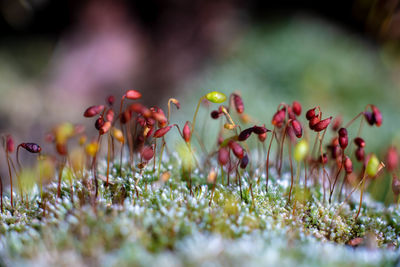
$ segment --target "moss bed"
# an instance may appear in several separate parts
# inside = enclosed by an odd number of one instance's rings
[[[357,191],[347,203],[337,202],[330,204],[323,201],[323,194],[319,187],[312,186],[310,197],[296,202],[295,211],[292,203],[288,204],[287,192],[290,176],[286,174],[277,180],[272,169],[268,194],[265,189],[265,176],[261,175],[259,185],[256,178],[252,181],[253,197],[251,195],[247,172],[242,177],[242,199],[239,189],[234,180],[229,186],[218,183],[210,206],[211,185],[206,183],[207,178],[196,169],[193,173],[193,197],[189,192],[186,182],[180,180],[179,160],[171,159],[169,163],[162,166],[162,171],[168,171],[172,176],[165,182],[160,181],[149,165],[142,175],[124,168],[122,174],[117,176],[117,162],[112,171],[112,184],[107,188],[103,182],[99,187],[99,195],[96,202],[91,201],[90,193],[80,181],[74,181],[75,198],[72,204],[70,196],[70,185],[65,180],[62,185],[62,199],[57,199],[57,183],[48,185],[44,194],[46,201],[44,213],[37,188],[30,196],[28,204],[19,202],[11,211],[9,199],[5,198],[5,213],[0,215],[0,265],[9,266],[23,265],[114,266],[148,266],[152,265],[173,266],[241,266],[245,265],[298,266],[395,266],[398,262],[399,254],[400,213],[396,206],[385,207],[366,196],[360,216],[356,222],[354,216],[358,207]]]

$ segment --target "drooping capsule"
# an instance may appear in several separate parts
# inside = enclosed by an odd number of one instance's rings
[[[372,125],[370,126],[374,125],[375,121],[375,119],[372,113],[373,112],[366,111],[363,113],[365,118],[369,125]]]
[[[292,128],[297,138],[301,138],[303,133],[301,124],[300,123],[298,120],[292,120],[291,122]]]
[[[175,125],[170,125],[159,129],[156,131],[155,131],[153,136],[154,138],[158,138],[162,137],[171,130],[171,128]]]
[[[313,130],[314,130],[314,127],[320,122],[320,118],[316,116],[312,118],[309,120],[309,128]]]
[[[329,117],[329,118],[322,120],[315,125],[313,129],[314,131],[319,132],[326,129],[330,123],[332,117]]]
[[[33,153],[39,153],[41,152],[41,148],[38,144],[34,143],[22,143],[18,146],[20,146],[28,151],[28,152]]]
[[[103,111],[104,107],[104,105],[95,105],[97,106],[92,106],[86,109],[84,113],[84,117],[92,117],[97,115],[101,112]]]
[[[376,106],[372,105],[371,107],[372,109],[372,113],[375,123],[377,127],[380,127],[382,123],[382,115],[380,111]]]
[[[115,101],[115,97],[113,95],[109,95],[106,99],[106,102],[110,107],[113,106],[113,105]]]
[[[275,113],[272,119],[271,123],[278,128],[282,127],[285,119],[285,114],[286,112],[284,108],[281,109]]]
[[[96,118],[95,124],[95,128],[98,130],[100,130],[102,126],[103,126],[105,122],[102,116],[100,116],[97,120]]]
[[[144,146],[142,149],[141,154],[142,158],[146,161],[148,161],[152,159],[154,155],[154,150],[153,146]]]
[[[237,158],[242,159],[244,155],[244,150],[238,143],[234,141],[230,141],[228,145],[229,145],[229,146],[232,150],[232,151]]]
[[[225,147],[221,147],[218,151],[218,161],[220,165],[225,166],[229,161],[229,150]]]
[[[251,128],[248,128],[244,130],[241,132],[240,133],[238,137],[238,141],[244,141],[248,139],[253,132],[253,127],[249,127]]]

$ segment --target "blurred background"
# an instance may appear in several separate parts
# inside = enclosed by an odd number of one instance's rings
[[[165,107],[169,96],[181,100],[183,110],[173,113],[173,120],[181,122],[191,118],[198,98],[210,90],[219,90],[227,94],[237,90],[242,93],[247,113],[268,127],[273,113],[280,102],[301,101],[304,110],[320,104],[325,116],[342,115],[346,122],[365,108],[366,104],[375,104],[382,110],[384,121],[381,128],[364,127],[363,135],[367,142],[366,152],[376,151],[382,157],[386,148],[393,143],[399,145],[400,59],[399,47],[400,33],[400,4],[398,0],[344,0],[330,1],[288,0],[274,1],[252,0],[247,1],[209,0],[196,1],[174,0],[121,1],[101,0],[74,1],[60,0],[1,0],[0,8],[0,133],[12,133],[18,142],[25,141],[44,142],[44,135],[54,124],[65,121],[87,124],[92,127],[93,120],[86,120],[81,116],[86,107],[104,102],[104,98],[110,94],[121,96],[127,88],[141,91],[147,104]],[[390,178],[381,178],[383,187],[373,194],[378,198],[385,194]],[[205,109],[200,112],[200,116],[209,116]],[[212,135],[210,145],[216,139]],[[356,125],[350,130],[356,132]]]

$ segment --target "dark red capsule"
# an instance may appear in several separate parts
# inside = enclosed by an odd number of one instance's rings
[[[400,191],[400,182],[396,174],[394,172],[392,175],[392,190],[394,194],[395,195],[399,195]]]
[[[168,132],[169,132],[174,125],[170,125],[159,129],[156,131],[155,132],[153,136],[154,138],[158,138],[162,137]]]
[[[301,138],[302,136],[302,127],[299,121],[295,120],[292,120],[291,123],[293,131],[297,138]]]
[[[289,105],[288,110],[288,115],[289,119],[295,120],[296,119],[296,115],[293,111],[291,107]]]
[[[348,137],[346,136],[340,136],[339,139],[339,144],[342,149],[345,149],[348,145]]]
[[[265,128],[265,124],[264,123],[262,127],[266,129],[267,131],[264,133],[258,134],[258,138],[260,142],[264,142],[266,140],[267,136],[267,132],[269,132],[271,131]]]
[[[41,148],[38,144],[34,143],[22,143],[18,146],[20,146],[28,151],[32,153],[39,153],[41,152]]]
[[[272,119],[271,123],[278,128],[282,127],[285,119],[285,114],[286,112],[284,108],[281,109],[275,113]]]
[[[320,122],[320,118],[316,116],[312,118],[309,120],[309,128],[313,130],[316,125]]]
[[[330,122],[332,117],[329,117],[329,118],[322,120],[315,125],[313,129],[314,131],[319,132],[326,129],[328,126]]]
[[[234,141],[230,141],[229,143],[229,147],[233,150],[232,151],[237,158],[242,159],[244,155],[244,150],[238,143]]]
[[[306,116],[307,120],[310,120],[314,117],[316,117],[315,110],[317,108],[311,108],[313,109],[309,109],[306,113]]]
[[[141,154],[142,158],[146,161],[148,161],[152,159],[154,155],[154,150],[153,146],[144,146],[142,149]]]
[[[186,142],[188,143],[190,141],[191,137],[191,132],[189,124],[189,121],[187,121],[184,126],[182,132],[183,137],[185,141]]]
[[[353,172],[353,167],[351,159],[347,156],[345,156],[344,164],[344,168],[347,174],[349,174]]]
[[[355,152],[355,156],[357,160],[357,161],[361,162],[364,161],[365,157],[365,151],[363,147],[358,147]]]
[[[339,137],[344,137],[348,135],[347,129],[345,128],[340,128],[338,132]]]
[[[107,121],[106,121],[99,130],[99,134],[102,135],[106,133],[110,130],[111,126],[111,122]]]
[[[394,146],[390,146],[388,150],[386,156],[386,166],[388,170],[389,171],[391,172],[397,170],[399,162],[399,156],[397,150]]]
[[[98,130],[100,130],[102,126],[103,126],[105,122],[102,116],[100,116],[97,120],[96,118],[95,124],[95,128]]]
[[[378,126],[376,127],[380,127],[382,123],[382,115],[380,111],[376,106],[372,105],[371,107],[372,109],[372,113],[375,123]]]
[[[229,161],[229,150],[225,147],[221,147],[218,152],[218,161],[220,165],[225,166]]]
[[[136,113],[141,114],[146,118],[151,117],[152,113],[148,108],[143,105],[139,103],[134,103],[129,106],[129,110]]]
[[[57,143],[56,146],[56,150],[60,155],[64,156],[68,154],[67,147],[65,143]]]
[[[247,154],[243,156],[243,157],[240,161],[240,168],[245,169],[247,166],[249,162],[249,159]]]
[[[363,113],[365,118],[369,125],[372,125],[370,126],[374,125],[375,121],[375,119],[372,113],[373,112],[369,112],[367,111]]]
[[[269,130],[264,126],[266,125],[260,126],[255,126],[257,125],[253,126],[253,133],[254,133],[258,135],[263,134],[267,134],[265,133],[270,132],[270,130]]]
[[[244,141],[248,139],[253,132],[253,127],[249,128],[248,128],[244,130],[240,133],[238,137],[238,141]]]
[[[359,147],[363,147],[361,148],[365,147],[365,141],[360,137],[358,137],[354,139],[354,143]]]
[[[235,108],[237,112],[238,113],[240,114],[244,112],[244,106],[242,98],[237,94],[233,94],[233,101]]]
[[[215,110],[214,110],[210,113],[211,117],[211,118],[216,119],[218,119],[221,115],[221,113],[219,111]]]
[[[292,109],[294,113],[298,116],[302,115],[301,114],[302,108],[301,104],[297,101],[293,101],[292,105]]]
[[[84,117],[92,117],[97,115],[101,112],[103,111],[104,107],[104,105],[95,105],[97,106],[92,106],[86,109],[86,111],[84,113]]]

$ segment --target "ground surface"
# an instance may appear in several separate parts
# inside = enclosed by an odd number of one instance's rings
[[[220,185],[220,175],[213,200],[209,206],[211,186],[205,183],[206,178],[194,171],[193,179],[196,186],[191,197],[185,182],[179,180],[182,175],[178,172],[177,163],[166,166],[172,175],[165,184],[153,175],[150,165],[135,190],[135,182],[141,175],[123,171],[122,178],[112,178],[113,185],[106,188],[101,184],[97,204],[91,204],[89,193],[78,180],[74,182],[74,203],[71,202],[69,184],[63,183],[62,200],[55,200],[58,185],[50,184],[46,192],[47,200],[45,217],[37,192],[30,195],[29,209],[25,205],[19,205],[11,216],[9,202],[6,198],[7,211],[0,218],[0,265],[10,266],[23,265],[113,266],[153,266],[157,265],[168,266],[256,266],[396,266],[399,258],[400,211],[396,206],[385,208],[366,197],[360,218],[354,222],[357,205],[357,192],[351,202],[341,205],[337,202],[331,205],[321,202],[322,194],[316,187],[312,189],[311,197],[302,204],[298,201],[293,212],[293,204],[288,204],[287,189],[289,175],[283,175],[281,179],[270,178],[270,191],[265,193],[265,176],[261,177],[259,186],[256,177],[253,181],[253,199],[249,190],[248,175],[244,175],[242,182],[243,197],[241,201],[239,188],[234,181],[228,186]],[[361,240],[356,237],[364,238],[358,248],[347,244]],[[115,168],[113,176],[117,177]]]

